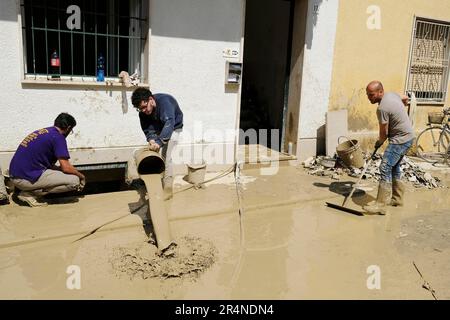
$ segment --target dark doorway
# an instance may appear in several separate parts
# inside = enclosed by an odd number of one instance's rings
[[[278,138],[272,139],[269,131],[267,142],[263,139],[259,139],[258,143],[279,151],[283,136],[289,83],[293,17],[295,1],[283,0],[246,0],[244,48],[240,124],[240,128],[244,130],[253,129],[257,131],[261,129],[275,129],[279,130]],[[244,140],[241,135],[241,144],[249,144],[248,140]]]

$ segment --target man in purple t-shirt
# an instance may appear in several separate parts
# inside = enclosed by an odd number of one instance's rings
[[[29,134],[21,143],[15,153],[11,161],[9,171],[11,180],[15,187],[22,191],[18,194],[18,199],[27,203],[31,206],[42,206],[47,204],[38,197],[51,193],[60,193],[74,191],[81,191],[85,184],[85,176],[70,164],[69,160],[70,158],[67,146],[66,139],[76,125],[75,119],[70,115],[66,113],[62,113],[54,120],[54,126],[37,130]],[[55,166],[57,160],[59,161],[60,167]]]

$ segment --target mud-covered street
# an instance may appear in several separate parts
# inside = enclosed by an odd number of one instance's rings
[[[337,182],[328,177],[310,176],[302,166],[282,166],[277,175],[261,176],[259,168],[241,171],[242,209],[240,218],[234,176],[229,175],[208,184],[202,189],[191,189],[175,194],[173,199],[166,202],[172,232],[178,246],[171,255],[160,257],[152,239],[152,227],[146,220],[147,207],[136,190],[83,196],[79,198],[56,198],[46,208],[31,208],[14,203],[0,208],[0,299],[290,299],[434,299],[432,292],[439,299],[450,299],[450,245],[450,206],[449,188],[418,189],[409,185],[405,196],[406,204],[403,208],[391,208],[386,216],[358,216],[326,207],[325,201],[341,203],[355,178],[346,177]],[[362,191],[355,193],[349,205],[355,208],[374,198],[376,183],[366,182]],[[433,171],[447,186],[450,180],[449,170]],[[187,185],[177,176],[175,192]],[[374,280],[374,270],[379,272],[379,279]],[[72,280],[76,273],[80,275],[78,280]]]

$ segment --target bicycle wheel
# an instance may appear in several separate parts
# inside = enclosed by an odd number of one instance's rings
[[[440,127],[431,127],[421,132],[417,138],[416,143],[416,151],[418,156],[424,160],[431,163],[444,162],[447,149],[450,144],[450,135]]]
[[[450,144],[449,144],[446,151],[444,158],[444,165],[449,166],[450,166]]]

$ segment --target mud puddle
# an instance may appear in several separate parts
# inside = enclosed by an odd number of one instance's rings
[[[407,252],[414,248],[422,250],[433,250],[440,252],[450,249],[450,222],[447,211],[442,210],[424,215],[415,216],[404,220],[402,223],[401,229],[397,237],[396,243],[399,250],[407,251]]]
[[[213,265],[217,257],[217,250],[213,243],[207,240],[191,236],[185,236],[175,240],[176,246],[171,247],[163,256],[159,254],[157,248],[153,245],[146,243],[136,247],[119,247],[113,248],[112,253],[109,260],[117,277],[129,277],[130,279],[139,278],[145,279],[152,278],[184,278],[186,277],[195,278]]]

